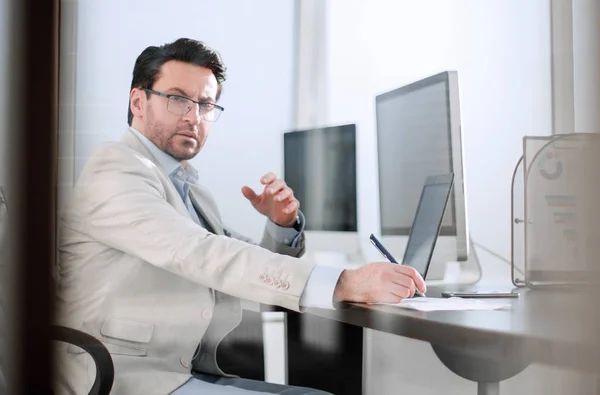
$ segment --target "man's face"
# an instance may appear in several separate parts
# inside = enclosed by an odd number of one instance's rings
[[[184,161],[193,158],[203,147],[209,134],[210,124],[201,117],[199,106],[195,103],[187,114],[176,114],[168,109],[168,98],[152,94],[146,100],[146,92],[135,88],[131,94],[131,107],[135,117],[132,125],[147,137],[159,148],[179,161]],[[178,95],[197,101],[215,103],[218,90],[218,83],[211,69],[177,61],[168,61],[161,68],[159,76],[151,90],[163,93]]]

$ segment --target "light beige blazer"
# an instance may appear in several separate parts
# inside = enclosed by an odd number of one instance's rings
[[[290,256],[301,256],[304,250],[304,236],[295,248],[279,244],[265,232],[260,247],[228,230],[222,222],[215,202],[207,190],[199,186],[191,187],[192,202],[214,229],[216,234],[210,233],[192,220],[180,196],[165,172],[136,136],[128,129],[120,142],[105,144],[95,151],[82,171],[61,218],[58,300],[58,323],[87,332],[102,341],[112,354],[115,367],[113,394],[163,395],[172,392],[190,378],[191,361],[200,342],[201,346],[194,367],[207,373],[224,374],[216,363],[216,348],[223,338],[239,324],[241,317],[240,298],[299,311],[299,301],[314,264]],[[64,345],[58,351],[57,392],[86,394],[94,381],[95,369],[92,359],[80,349]]]

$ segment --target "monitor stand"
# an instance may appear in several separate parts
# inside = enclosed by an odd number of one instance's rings
[[[469,236],[469,252],[467,260],[463,261],[450,260],[450,259],[442,261],[433,259],[431,264],[429,272],[425,283],[430,286],[445,285],[471,285],[477,283],[481,279],[482,271],[478,257],[471,238]]]

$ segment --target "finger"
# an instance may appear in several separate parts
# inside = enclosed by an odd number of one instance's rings
[[[388,292],[377,298],[372,302],[386,303],[397,304],[401,302],[401,301],[406,298],[400,295],[399,295],[392,292]]]
[[[414,280],[410,277],[403,274],[395,273],[391,278],[391,282],[398,287],[402,287],[408,290],[409,293],[407,297],[411,297],[415,295],[416,286]],[[401,294],[404,294],[405,290],[401,290]]]
[[[280,193],[279,192],[275,198],[275,201],[281,202],[290,197],[293,196],[293,192],[291,188],[287,187],[285,187]]]
[[[425,282],[420,274],[413,268],[409,266],[403,265],[394,266],[396,272],[409,276],[414,282],[416,287],[420,291],[424,293],[426,292],[426,286]]]
[[[411,295],[411,291],[408,288],[404,287],[398,287],[389,292],[396,297],[401,299],[398,303],[403,299],[406,299],[411,298],[414,294],[413,292]]]
[[[290,214],[299,209],[299,201],[294,199],[291,203],[286,206],[284,210],[283,210],[285,214]]]
[[[258,199],[259,197],[253,189],[247,186],[243,186],[245,187],[242,187],[242,193],[246,199],[247,199],[253,203],[255,203]]]
[[[286,185],[284,181],[280,179],[277,179],[267,185],[266,190],[268,195],[274,195],[286,187]]]
[[[400,303],[404,299],[412,297],[408,288],[392,283],[388,283],[388,285],[384,287],[383,294],[379,299],[386,303]]]
[[[426,286],[425,282],[422,277],[417,270],[409,266],[401,265],[396,266],[396,271],[409,277],[413,280],[416,288],[422,292],[426,292]]]
[[[261,178],[261,183],[264,185],[266,185],[272,182],[276,179],[276,175],[272,172],[270,172],[266,174]]]

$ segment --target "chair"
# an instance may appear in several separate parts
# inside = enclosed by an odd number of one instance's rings
[[[52,327],[52,340],[63,342],[79,347],[88,353],[92,358],[96,365],[96,377],[92,387],[89,393],[91,395],[108,395],[112,388],[114,380],[114,365],[110,354],[104,345],[97,339],[92,336],[80,331],[70,328],[56,325]],[[0,185],[0,250],[4,241],[4,237],[6,233],[7,211],[6,197]],[[3,327],[6,323],[4,317],[3,303],[4,299],[0,296],[0,344],[5,341]],[[0,393],[3,392],[5,385],[2,374],[1,363],[0,364]],[[4,278],[1,273],[5,268],[0,265],[0,279]],[[5,362],[0,359],[0,362]]]
[[[95,363],[96,367],[96,378],[88,395],[109,395],[114,381],[114,368],[113,361],[110,354],[104,345],[97,339],[92,336],[78,330],[66,327],[56,325],[52,327],[54,340],[72,344],[84,350],[91,356]]]

